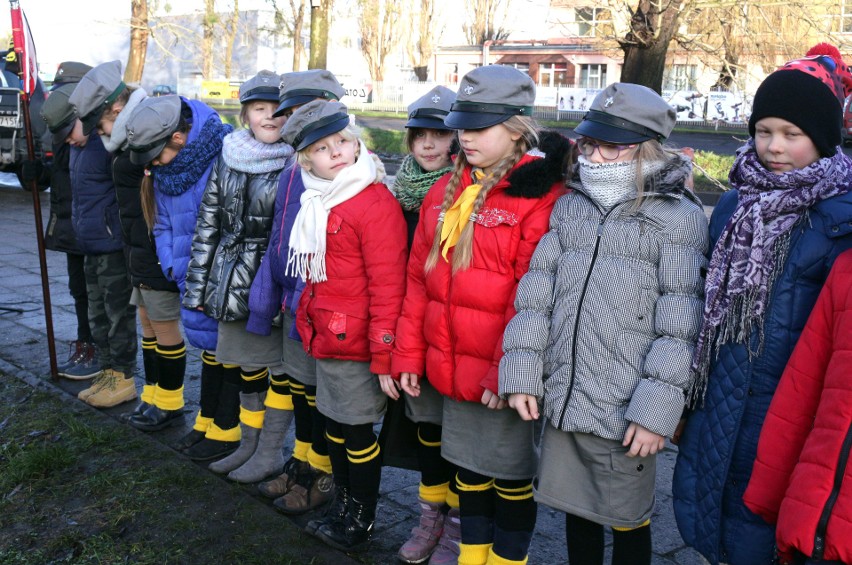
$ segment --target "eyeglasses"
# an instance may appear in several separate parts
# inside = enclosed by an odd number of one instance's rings
[[[595,150],[597,149],[600,155],[604,160],[611,161],[618,159],[622,151],[636,147],[637,144],[621,145],[606,143],[599,143],[588,138],[580,138],[577,142],[577,148],[586,158],[591,157]]]

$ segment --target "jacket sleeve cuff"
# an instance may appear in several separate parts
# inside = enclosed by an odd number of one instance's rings
[[[514,350],[506,353],[501,360],[499,368],[499,395],[506,400],[510,394],[525,394],[534,396],[540,400],[544,395],[543,382],[543,366],[540,355],[527,351]]]
[[[272,319],[267,318],[258,314],[250,313],[246,326],[247,331],[258,335],[267,336],[271,335]]]
[[[391,373],[391,356],[389,352],[385,353],[372,353],[372,360],[370,366],[370,371],[376,375],[384,374],[386,375]]]
[[[487,372],[485,377],[480,381],[480,385],[484,388],[490,391],[497,395],[499,391],[499,370],[497,366],[492,366]]]
[[[422,359],[407,357],[396,352],[395,352],[392,358],[391,367],[391,373],[397,375],[398,375],[404,372],[416,374],[421,378],[424,378],[425,368],[425,363]]]
[[[665,437],[672,437],[685,407],[685,398],[682,390],[651,378],[643,378],[637,386],[625,415],[626,420],[639,424],[650,431]]]

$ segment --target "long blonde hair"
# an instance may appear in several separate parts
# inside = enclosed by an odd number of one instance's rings
[[[491,173],[482,181],[482,187],[474,203],[472,214],[477,214],[490,191],[520,160],[528,150],[538,144],[538,132],[536,123],[532,118],[525,116],[513,116],[501,124],[512,134],[520,134],[513,151],[493,166]],[[454,249],[452,260],[452,270],[453,274],[468,267],[472,259],[473,233],[475,222],[467,222]],[[441,207],[442,215],[453,205],[456,190],[460,183],[463,172],[468,165],[463,151],[458,153],[451,176],[447,184]],[[431,249],[425,264],[426,273],[433,270],[436,266],[441,255],[441,234],[444,220],[439,220]]]
[[[646,190],[646,179],[643,170],[643,163],[660,162],[668,162],[681,154],[676,150],[665,147],[659,141],[652,139],[639,144],[634,161],[636,168],[635,180],[637,195],[633,207],[634,210],[638,209],[642,204]],[[653,178],[652,183],[649,189],[653,192],[656,188]]]

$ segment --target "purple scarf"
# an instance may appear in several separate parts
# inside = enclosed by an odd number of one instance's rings
[[[710,366],[711,351],[731,342],[745,344],[750,358],[761,353],[764,339],[763,332],[764,318],[773,283],[783,269],[787,257],[792,229],[817,202],[848,192],[850,188],[849,177],[852,172],[852,161],[839,148],[834,156],[820,159],[808,166],[778,175],[771,172],[760,163],[752,141],[737,151],[738,155],[729,175],[730,185],[739,191],[738,203],[714,247],[707,274],[705,288],[706,299],[702,326],[694,353],[693,367],[699,375],[691,394],[692,400],[703,397]],[[752,329],[758,329],[758,343],[755,349],[751,343]]]

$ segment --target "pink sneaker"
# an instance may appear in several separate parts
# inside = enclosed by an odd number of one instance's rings
[[[457,565],[460,551],[459,546],[461,537],[459,508],[451,508],[444,519],[444,528],[437,545],[428,563],[430,565]]]
[[[427,502],[418,498],[421,513],[418,525],[412,529],[411,536],[398,551],[398,559],[404,563],[417,564],[426,562],[432,554],[442,534],[444,521],[444,516],[441,510],[441,504]]]

